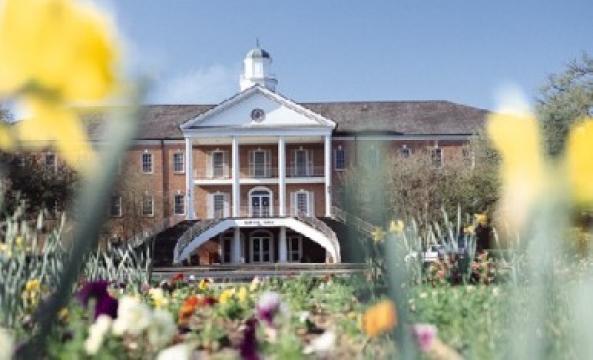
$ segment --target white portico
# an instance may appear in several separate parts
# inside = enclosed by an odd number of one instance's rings
[[[225,237],[232,230],[229,246],[220,238],[221,258],[228,254],[229,260],[234,263],[246,261],[245,252],[252,261],[266,260],[284,262],[296,253],[304,253],[301,235],[325,249],[329,261],[340,262],[339,246],[334,233],[316,217],[331,217],[332,202],[331,195],[331,134],[336,125],[330,120],[276,93],[277,80],[269,74],[270,56],[264,49],[250,50],[245,59],[245,70],[241,78],[241,92],[200,115],[184,123],[181,127],[186,142],[186,195],[188,220],[207,220],[214,224],[176,248],[176,262],[187,258],[201,245],[217,236]],[[253,227],[254,233],[244,232]]]

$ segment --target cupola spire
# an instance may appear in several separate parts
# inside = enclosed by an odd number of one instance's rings
[[[266,88],[272,91],[275,91],[278,82],[275,76],[270,71],[272,59],[269,53],[265,50],[261,48],[259,38],[256,38],[256,47],[250,50],[246,55],[244,59],[244,67],[243,72],[240,78],[240,89],[242,91],[257,84]]]

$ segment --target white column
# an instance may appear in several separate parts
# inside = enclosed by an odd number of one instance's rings
[[[231,258],[232,263],[239,263],[243,262],[241,258],[241,249],[240,232],[240,228],[235,226],[234,231],[234,235],[232,243]]]
[[[331,174],[332,170],[331,157],[331,135],[325,135],[324,140],[324,153],[325,161],[324,159],[325,182],[325,217],[331,217],[331,208],[332,204],[331,189]]]
[[[186,220],[195,220],[194,204],[193,193],[194,188],[193,173],[193,145],[191,137],[185,137],[185,158],[186,192]]]
[[[278,162],[279,196],[279,208],[278,215],[281,217],[286,216],[286,163],[285,142],[285,138],[281,136],[278,140]]]
[[[234,136],[232,138],[232,203],[232,217],[240,217],[241,214],[240,209],[240,168],[239,145],[239,141],[238,137]]]
[[[287,246],[286,231],[286,227],[280,227],[279,246],[279,262],[282,263],[286,263],[287,261]]]

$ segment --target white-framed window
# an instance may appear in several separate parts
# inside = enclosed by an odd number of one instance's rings
[[[208,155],[209,159],[207,169],[207,176],[211,178],[224,178],[229,176],[229,171],[228,152],[220,149],[216,149],[209,152]]]
[[[271,232],[266,230],[256,230],[249,235],[250,255],[250,262],[254,263],[258,263],[273,262],[274,247],[273,237]]]
[[[173,154],[173,171],[176,173],[184,173],[185,171],[184,153],[180,152],[177,152]]]
[[[152,153],[145,151],[142,155],[142,172],[145,173],[153,173],[153,157]]]
[[[302,189],[292,193],[291,196],[291,207],[293,216],[314,216],[314,192],[308,191]]]
[[[184,194],[178,193],[174,195],[174,214],[177,215],[184,215],[185,213],[185,198]]]
[[[443,155],[442,148],[436,147],[432,149],[431,150],[431,160],[434,167],[441,168],[443,165]]]
[[[56,154],[51,152],[46,152],[44,156],[44,165],[47,170],[56,170],[57,166],[57,161]]]
[[[298,235],[291,235],[286,239],[288,240],[287,249],[288,253],[287,254],[287,258],[288,262],[301,262],[303,255],[302,236]]]
[[[209,194],[208,200],[208,214],[209,218],[223,218],[229,216],[229,197],[228,193],[218,192]]]
[[[153,217],[154,215],[154,199],[153,195],[145,194],[142,199],[142,215],[146,217]]]
[[[268,217],[273,216],[273,193],[270,189],[266,187],[258,186],[250,190],[248,194],[249,200],[249,213],[251,217]]]
[[[343,146],[338,146],[335,151],[334,164],[334,169],[340,171],[345,170],[346,166],[345,155],[345,150],[341,147]]]
[[[403,158],[408,158],[411,156],[412,152],[410,148],[407,145],[403,145],[400,149],[400,156]]]
[[[111,197],[110,208],[110,216],[113,217],[121,217],[122,215],[122,197],[119,195],[114,195]]]
[[[294,150],[293,155],[293,159],[292,176],[297,177],[303,177],[310,176],[312,171],[311,167],[312,161],[313,163],[312,157],[312,153],[310,150],[300,147]]]
[[[265,178],[270,177],[270,163],[271,155],[269,150],[259,149],[259,148],[250,152],[250,158],[249,167],[250,177],[257,178]]]

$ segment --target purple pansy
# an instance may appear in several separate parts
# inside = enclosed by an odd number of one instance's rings
[[[275,316],[279,311],[281,306],[281,298],[279,294],[274,292],[264,292],[259,299],[258,303],[256,305],[256,309],[257,317],[263,321],[269,326],[273,326],[273,320]]]
[[[437,329],[434,325],[428,324],[415,324],[412,328],[412,332],[421,351],[426,352],[430,351],[430,350],[437,335]]]
[[[253,318],[247,320],[246,325],[243,331],[243,337],[239,346],[239,352],[242,360],[259,360],[260,357],[257,351],[258,344],[257,343],[256,333],[257,319]]]
[[[95,299],[95,313],[94,315],[95,319],[100,315],[104,314],[113,318],[117,318],[118,301],[109,294],[107,290],[109,282],[100,280],[100,281],[89,282],[78,292],[77,297],[84,307],[87,307],[90,299]]]

